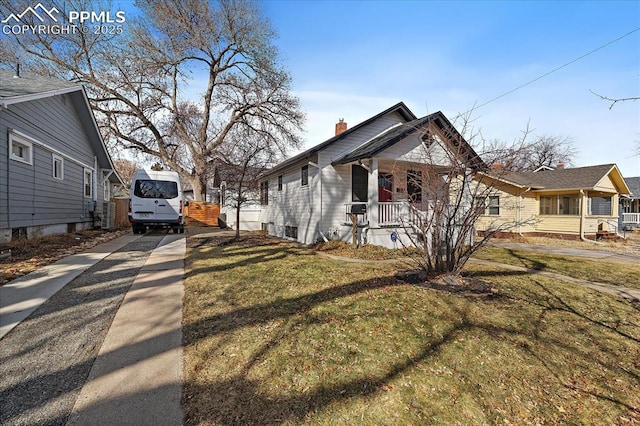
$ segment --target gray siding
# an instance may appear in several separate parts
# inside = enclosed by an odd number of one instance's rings
[[[94,167],[94,153],[85,130],[86,123],[81,122],[69,94],[10,105],[0,112],[0,210],[0,228],[11,228],[41,225],[84,222],[92,220],[88,208],[94,201],[84,197],[83,176],[85,166]],[[32,165],[9,159],[9,133],[11,129],[23,133],[41,144],[33,143]],[[64,166],[64,179],[60,180],[53,177],[53,164],[52,155],[55,151],[62,154]],[[102,180],[99,171],[93,170],[99,184],[94,198],[102,200]]]

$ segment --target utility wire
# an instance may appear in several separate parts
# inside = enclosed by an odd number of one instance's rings
[[[639,27],[597,48],[554,69],[515,88],[489,100],[479,105],[474,106],[473,110],[474,110],[489,104],[518,90],[537,81],[578,61],[620,40],[640,30],[640,27]]]

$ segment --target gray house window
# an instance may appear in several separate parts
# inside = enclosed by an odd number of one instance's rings
[[[92,198],[93,194],[93,184],[92,186],[93,178],[93,171],[89,169],[84,169],[84,197],[87,198]]]
[[[279,175],[277,179],[277,187],[278,191],[282,191],[283,187],[283,175]]]
[[[301,168],[301,185],[303,186],[307,186],[308,184],[308,165],[306,165]]]
[[[18,136],[12,133],[9,138],[10,138],[11,148],[11,159],[22,162],[28,164],[32,164],[33,149],[33,145],[25,139]]]
[[[64,178],[64,161],[62,157],[54,154],[52,154],[52,174],[53,178],[61,180],[65,179]]]

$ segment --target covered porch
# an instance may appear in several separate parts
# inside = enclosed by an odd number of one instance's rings
[[[344,225],[351,225],[354,218],[358,226],[373,228],[391,228],[416,225],[423,222],[433,210],[438,197],[444,187],[444,180],[443,175],[447,173],[444,167],[412,162],[391,161],[383,159],[374,158],[350,165],[351,177],[351,202],[344,203]]]

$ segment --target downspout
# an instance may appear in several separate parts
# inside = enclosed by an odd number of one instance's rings
[[[587,239],[584,235],[584,231],[585,225],[584,223],[586,218],[586,210],[585,195],[584,190],[580,189],[581,201],[581,207],[580,230],[580,238],[582,241],[589,242],[591,243],[600,245],[601,243],[591,240]]]
[[[12,145],[10,141],[10,129],[7,129],[7,144],[8,148],[7,153],[7,175],[6,192],[7,214],[7,227],[11,230],[10,198],[9,196],[10,192],[11,160],[11,153]]]

